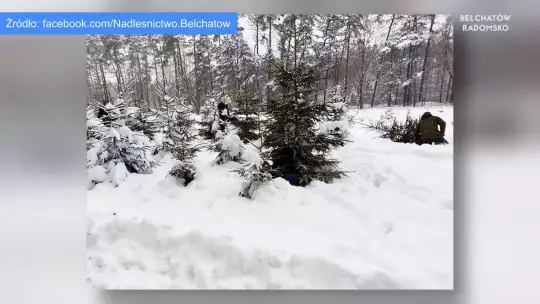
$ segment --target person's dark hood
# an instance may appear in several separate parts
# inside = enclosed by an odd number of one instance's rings
[[[429,118],[433,116],[430,112],[426,112],[421,116],[421,120],[424,120]]]

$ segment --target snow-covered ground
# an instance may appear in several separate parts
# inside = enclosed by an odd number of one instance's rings
[[[117,189],[103,183],[88,192],[88,280],[95,288],[116,289],[453,289],[453,107],[429,107],[430,111],[446,120],[448,146],[401,144],[378,138],[357,123],[350,131],[349,143],[335,151],[335,157],[342,161],[341,168],[350,176],[329,184],[316,182],[305,188],[293,187],[281,179],[274,180],[272,184],[257,190],[252,201],[238,196],[242,181],[238,174],[230,171],[235,165],[211,166],[215,153],[202,152],[196,157],[197,177],[187,188],[177,185],[175,181],[164,177],[175,162],[169,157],[164,157],[153,175],[131,175]],[[378,119],[386,108],[360,110],[355,119],[367,118]],[[407,110],[397,107],[394,111],[397,117],[404,117]],[[427,108],[414,108],[411,113],[419,116]]]

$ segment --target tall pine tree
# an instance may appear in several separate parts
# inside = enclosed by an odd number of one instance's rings
[[[339,161],[328,158],[329,151],[343,143],[341,139],[320,133],[316,127],[323,117],[328,115],[326,105],[316,102],[317,84],[317,78],[314,67],[308,63],[306,56],[309,42],[306,37],[310,37],[312,33],[304,33],[309,27],[305,25],[308,21],[300,19],[298,23],[296,15],[290,15],[285,18],[284,24],[291,36],[292,51],[285,55],[281,63],[276,63],[276,80],[279,87],[279,97],[271,101],[268,110],[270,119],[267,126],[264,147],[269,150],[265,153],[265,158],[272,160],[272,176],[277,177],[284,177],[293,185],[305,186],[314,180],[320,180],[324,182],[329,182],[346,174],[338,168]]]

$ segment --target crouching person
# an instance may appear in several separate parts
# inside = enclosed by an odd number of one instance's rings
[[[445,136],[446,122],[438,116],[434,116],[429,112],[425,112],[422,116],[419,122],[415,133],[416,141],[417,145],[428,144],[434,144],[438,145],[443,144],[448,144],[448,141],[443,137]]]
[[[220,101],[217,107],[218,116],[219,120],[219,126],[221,131],[225,133],[226,123],[228,120],[229,122],[229,117],[230,113],[229,110],[230,98],[227,96],[225,96],[222,101]]]
[[[291,185],[296,186],[301,186],[301,180],[300,175],[298,171],[298,160],[295,149],[292,147],[288,147],[283,149],[276,151],[275,159],[273,162],[274,168],[278,168],[278,169],[282,174],[284,179],[288,181]]]
[[[224,121],[227,121],[229,117],[230,113],[229,110],[230,98],[227,96],[225,96],[222,101],[220,101],[217,107],[219,118]]]

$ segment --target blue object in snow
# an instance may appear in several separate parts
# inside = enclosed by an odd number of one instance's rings
[[[287,181],[292,185],[297,186],[300,184],[300,179],[298,175],[296,174],[285,174],[284,176]]]

